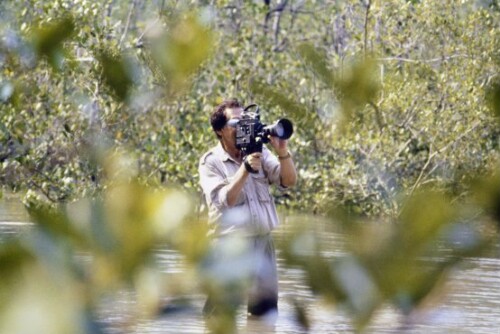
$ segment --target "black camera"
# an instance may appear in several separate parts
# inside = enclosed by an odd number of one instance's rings
[[[282,139],[289,139],[293,133],[293,125],[291,121],[285,118],[280,119],[271,125],[265,125],[260,122],[260,109],[258,105],[254,104],[250,104],[245,108],[241,119],[235,119],[230,121],[236,128],[236,146],[241,152],[243,157],[256,152],[262,152],[263,144],[269,142],[269,136],[273,136]]]

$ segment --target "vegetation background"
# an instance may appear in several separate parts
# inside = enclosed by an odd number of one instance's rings
[[[434,239],[445,225],[474,220],[485,211],[498,219],[498,178],[491,176],[498,164],[500,97],[499,59],[500,3],[496,0],[463,0],[423,1],[413,0],[277,1],[61,0],[0,1],[0,182],[3,193],[20,193],[32,217],[62,251],[85,249],[97,257],[97,276],[76,277],[67,263],[60,268],[68,274],[68,296],[75,294],[75,281],[85,285],[94,297],[119,282],[135,282],[145,257],[151,253],[158,238],[181,250],[194,265],[202,258],[204,241],[202,231],[190,240],[182,231],[204,228],[195,222],[180,224],[200,204],[197,169],[199,156],[217,142],[207,119],[213,107],[227,97],[237,97],[246,104],[257,103],[263,108],[262,119],[268,124],[282,116],[294,120],[296,132],[289,143],[300,176],[297,188],[286,194],[275,194],[281,210],[333,216],[351,230],[359,217],[396,221],[411,232],[406,258],[387,260],[387,249],[398,249],[407,232],[399,226],[379,258],[363,249],[353,249],[383,293],[365,307],[349,306],[360,329],[383,299],[395,299],[398,287],[383,287],[384,276],[409,261],[408,273],[419,270],[409,259],[419,257],[422,244]],[[41,267],[40,249],[16,244],[4,249],[1,264],[16,278],[26,262]],[[402,290],[414,285],[415,306],[442,271],[436,271],[421,280],[399,276]],[[331,276],[326,283],[311,278],[311,288],[349,305],[349,297]],[[457,258],[478,251],[490,243],[481,233],[494,230],[496,225],[471,224],[469,229],[480,232],[470,248],[457,250]],[[87,297],[75,305],[73,317],[90,310],[96,298]],[[173,208],[181,213],[160,223],[157,214]],[[288,254],[291,263],[307,266],[296,254]],[[86,203],[76,216],[71,215],[75,203]],[[82,210],[92,218],[79,225]],[[375,264],[388,266],[385,270],[375,269]],[[427,216],[418,216],[423,206]],[[318,266],[323,263],[318,250]]]

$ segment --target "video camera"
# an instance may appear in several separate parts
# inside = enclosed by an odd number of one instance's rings
[[[230,120],[236,128],[236,146],[241,152],[243,157],[256,152],[262,152],[263,144],[269,142],[269,136],[273,136],[282,139],[289,139],[293,133],[293,125],[291,121],[285,118],[280,119],[271,125],[265,125],[260,122],[260,107],[256,104],[251,104],[244,108],[242,119]],[[251,111],[254,107],[256,111]]]

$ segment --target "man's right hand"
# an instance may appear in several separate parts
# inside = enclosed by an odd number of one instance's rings
[[[262,163],[261,161],[262,153],[258,152],[256,152],[249,155],[245,158],[248,163],[254,171],[258,172],[261,169]]]

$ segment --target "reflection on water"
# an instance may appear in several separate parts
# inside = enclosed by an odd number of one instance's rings
[[[29,224],[28,222],[28,216],[21,202],[15,198],[6,196],[0,200],[0,243],[10,238],[15,237],[20,233],[24,232]]]
[[[452,279],[446,284],[446,290],[439,300],[429,301],[429,306],[405,319],[396,310],[389,306],[379,310],[367,330],[370,333],[500,333],[500,260],[497,252],[489,257],[473,258],[466,261],[451,274]],[[353,331],[348,316],[339,309],[325,305],[322,301],[311,294],[304,280],[304,274],[301,270],[284,266],[279,258],[280,296],[279,313],[276,318],[265,321],[247,317],[242,306],[238,319],[239,333],[302,333],[306,331],[296,322],[292,299],[298,300],[305,306],[311,321],[310,333],[348,333]],[[188,292],[182,304],[166,309],[157,319],[138,322],[127,319],[136,306],[134,296],[124,291],[118,298],[114,297],[104,302],[100,312],[107,333],[207,333],[201,312],[205,297],[197,291]],[[5,199],[0,202],[0,243],[27,231],[30,226],[20,204]],[[164,248],[156,251],[156,261],[166,281],[169,282],[179,277],[185,270],[181,256],[175,251]],[[331,258],[341,256],[344,242],[342,234],[338,232],[326,232],[322,235],[331,247],[324,255]],[[279,240],[281,231],[276,236]]]

